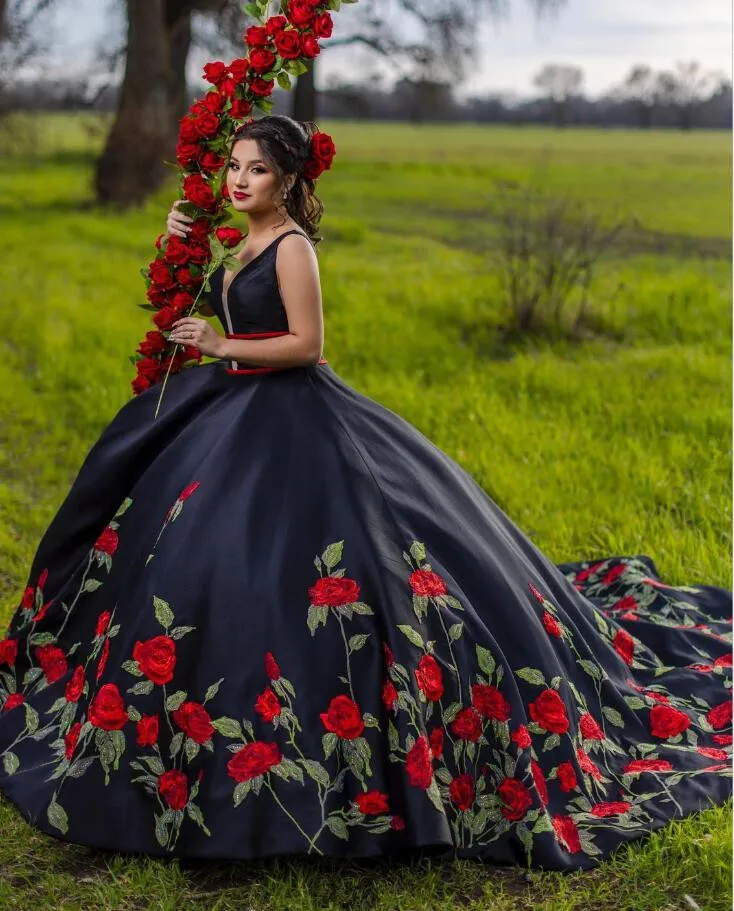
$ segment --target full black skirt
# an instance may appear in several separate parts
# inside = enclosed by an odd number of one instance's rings
[[[26,588],[0,648],[0,788],[30,822],[55,837],[100,848],[162,856],[235,859],[298,854],[364,857],[421,849],[547,869],[591,868],[621,845],[684,816],[726,801],[731,795],[731,592],[713,585],[663,585],[648,555],[614,555],[555,566],[460,467],[401,417],[352,389],[326,365],[262,375],[228,375],[223,362],[212,362],[169,378],[159,416],[153,419],[159,386],[126,402],[92,448],[36,551]]]

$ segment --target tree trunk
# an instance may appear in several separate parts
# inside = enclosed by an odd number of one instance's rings
[[[315,58],[308,63],[309,69],[297,78],[294,93],[292,109],[292,118],[302,122],[317,120],[317,94],[315,88]]]
[[[168,170],[163,160],[174,160],[178,121],[187,111],[185,64],[191,38],[190,29],[190,4],[164,0],[127,0],[128,32],[126,66],[116,118],[96,167],[95,188],[99,202],[125,207],[140,204],[159,187]]]

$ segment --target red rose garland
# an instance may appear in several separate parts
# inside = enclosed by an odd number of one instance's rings
[[[175,321],[196,311],[202,292],[210,290],[209,278],[220,265],[234,270],[241,264],[233,255],[243,238],[241,231],[224,223],[230,219],[223,169],[234,130],[244,123],[255,106],[267,114],[273,109],[269,97],[276,81],[283,89],[291,88],[291,77],[307,71],[305,60],[315,58],[320,52],[319,40],[332,35],[332,20],[329,12],[352,0],[282,0],[282,15],[271,16],[261,25],[248,27],[243,38],[250,55],[225,64],[219,60],[203,66],[204,78],[213,86],[203,98],[193,103],[188,114],[181,119],[176,154],[181,176],[183,203],[178,210],[194,219],[186,239],[162,234],[156,239],[157,256],[142,272],[147,288],[147,303],[139,306],[152,312],[155,329],[149,330],[130,359],[136,366],[136,376],[131,385],[136,396],[163,379],[162,395],[168,375],[199,363],[203,355],[196,347],[169,343],[168,336]],[[331,167],[336,148],[330,135],[318,131],[311,137],[311,154],[303,169],[304,177],[314,180]],[[269,4],[256,0],[245,8],[248,13],[261,21]]]

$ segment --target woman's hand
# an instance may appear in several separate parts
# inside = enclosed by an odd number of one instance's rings
[[[193,317],[183,317],[175,322],[168,340],[197,348],[206,356],[221,357],[223,346],[226,341],[223,337],[219,335],[207,321]]]
[[[175,200],[167,217],[166,226],[166,233],[169,237],[173,235],[186,238],[191,229],[189,224],[194,220],[178,211],[178,206],[182,203],[188,201],[184,199]]]

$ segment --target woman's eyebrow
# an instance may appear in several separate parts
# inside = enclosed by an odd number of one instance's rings
[[[248,164],[253,164],[257,163],[264,164],[263,160],[259,159],[249,160]],[[236,157],[234,156],[230,156],[230,160],[234,162],[239,164],[240,163]]]

